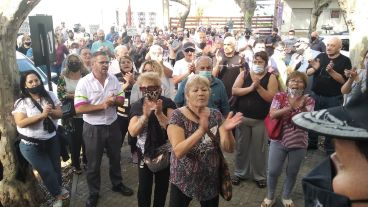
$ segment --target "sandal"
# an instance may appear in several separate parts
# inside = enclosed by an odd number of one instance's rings
[[[231,179],[232,184],[235,185],[239,185],[241,181],[241,179],[237,176],[233,176]]]
[[[259,181],[255,181],[257,185],[259,188],[263,188],[267,187],[267,181],[265,180],[257,180]]]
[[[290,199],[282,199],[283,206],[286,207],[295,207],[295,206],[292,200]]]
[[[275,203],[275,199],[271,200],[267,198],[266,198],[262,201],[261,206],[262,207],[272,207]]]

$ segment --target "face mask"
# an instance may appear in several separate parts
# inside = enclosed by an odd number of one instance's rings
[[[31,44],[31,42],[26,42],[24,43],[26,46],[30,46]]]
[[[255,36],[256,38],[260,38],[260,34],[256,34]]]
[[[311,37],[311,40],[312,42],[316,40],[318,38],[314,37]]]
[[[183,41],[184,37],[178,37],[178,39],[179,41]]]
[[[206,43],[200,43],[199,46],[200,49],[204,49],[206,45]]]
[[[291,98],[298,97],[302,96],[304,93],[304,89],[295,89],[287,88],[288,97],[289,95]]]
[[[199,71],[199,73],[198,74],[203,77],[205,77],[209,79],[213,78],[212,77],[212,72],[210,71]]]
[[[294,35],[289,35],[288,39],[289,38],[290,39],[294,39]]]
[[[147,90],[142,92],[143,98],[144,96],[147,100],[151,101],[154,101],[158,99],[161,93],[161,89],[157,89],[159,90]]]
[[[264,68],[262,66],[258,65],[256,65],[254,64],[252,68],[252,71],[257,74],[260,74],[264,72]]]
[[[250,35],[245,35],[246,40],[247,39],[250,39]]]
[[[39,93],[43,92],[44,88],[45,87],[41,84],[37,86],[32,88],[27,88],[28,92],[32,94],[41,94]]]
[[[71,62],[69,63],[68,64],[68,69],[71,71],[75,72],[79,70],[81,66],[81,63],[79,62]]]
[[[321,163],[310,172],[307,176],[303,178],[302,182],[304,193],[305,202],[305,206],[322,207],[336,206],[343,207],[350,207],[352,203],[368,203],[368,199],[362,200],[350,200],[348,197],[334,193],[332,187],[332,181],[335,173],[331,159],[328,157]]]

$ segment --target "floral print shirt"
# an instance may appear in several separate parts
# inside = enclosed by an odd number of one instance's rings
[[[183,157],[179,159],[172,153],[170,165],[170,182],[175,185],[187,196],[201,201],[210,200],[219,194],[219,186],[220,182],[219,177],[219,156],[216,145],[206,133],[199,142]],[[185,137],[188,138],[199,128],[199,124],[190,120],[178,109],[175,109],[170,120],[170,124],[176,125],[184,129]],[[209,128],[213,134],[215,134],[218,144],[220,140],[218,130],[219,127],[222,123],[222,114],[216,109],[210,109],[209,124]]]

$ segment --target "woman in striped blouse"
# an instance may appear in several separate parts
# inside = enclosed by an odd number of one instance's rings
[[[307,149],[308,141],[308,133],[301,129],[295,127],[291,120],[292,117],[297,114],[302,112],[311,111],[314,109],[315,102],[310,96],[303,94],[307,85],[307,76],[303,73],[296,71],[289,75],[286,81],[287,91],[278,93],[274,97],[270,109],[270,117],[282,120],[282,129],[280,139],[271,141],[270,145],[268,163],[268,173],[267,177],[268,187],[267,196],[262,202],[261,207],[267,207],[275,205],[275,192],[278,178],[281,174],[283,165],[286,159],[288,160],[286,168],[286,178],[283,187],[282,198],[282,202],[285,207],[294,207],[293,201],[291,200],[290,195],[295,183],[300,166],[304,158]]]

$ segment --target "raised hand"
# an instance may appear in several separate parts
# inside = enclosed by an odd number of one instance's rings
[[[317,57],[317,59],[313,59],[309,61],[309,63],[315,70],[319,70],[320,66],[320,61]]]
[[[331,62],[327,65],[326,70],[327,72],[331,72],[335,69],[333,69],[334,65],[333,61],[329,61]]]
[[[203,129],[204,131],[208,131],[209,124],[209,120],[208,120],[210,115],[210,111],[205,109],[202,109],[199,113],[199,127]]]
[[[358,75],[357,70],[355,67],[351,69],[350,70],[346,69],[344,71],[345,76],[354,80]]]
[[[133,85],[135,81],[134,80],[133,74],[130,72],[127,73],[123,76],[125,77],[123,77],[126,82],[130,84],[128,85]]]
[[[226,119],[225,120],[222,125],[226,131],[230,131],[234,129],[237,125],[241,123],[243,118],[243,114],[241,112],[237,112],[234,116],[234,114],[231,110],[228,115]]]
[[[43,111],[42,114],[44,118],[49,117],[47,116],[51,113],[52,107],[52,105],[50,104],[48,104],[43,107]]]
[[[155,105],[156,105],[155,107],[155,111],[154,109],[155,112],[155,115],[161,115],[162,113],[162,107],[163,101],[160,99],[158,99]]]

